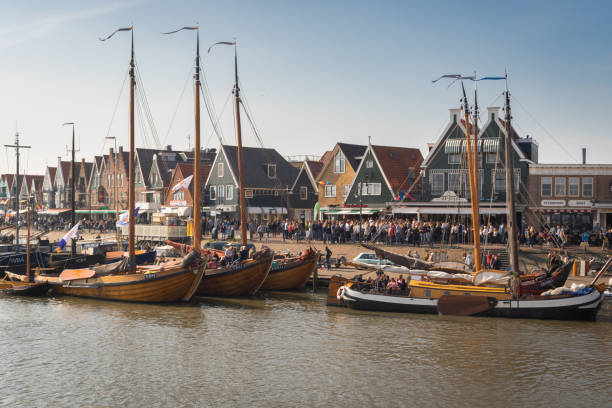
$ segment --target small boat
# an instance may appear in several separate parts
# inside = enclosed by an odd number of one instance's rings
[[[280,260],[274,260],[271,266],[270,271],[260,290],[279,290],[300,289],[304,288],[308,279],[316,268],[319,255],[319,253],[311,248],[307,248],[299,257],[287,258]]]
[[[273,261],[273,252],[269,248],[265,248],[256,252],[252,258],[241,261],[237,261],[230,266],[222,267],[215,267],[209,263],[209,267],[206,272],[195,294],[197,296],[216,296],[225,297],[254,295],[262,286],[268,275]]]
[[[69,253],[62,253],[58,254],[54,253],[49,253],[47,256],[47,262],[48,268],[53,269],[55,273],[59,273],[65,269],[75,269],[84,268],[104,263],[106,257],[102,254],[96,254],[92,255],[86,254],[78,255],[80,254],[73,255]]]
[[[42,282],[36,282],[32,283],[28,282],[22,282],[20,283],[15,283],[9,286],[5,287],[0,283],[0,287],[3,293],[11,295],[20,296],[44,296],[48,292],[49,288],[48,283]]]

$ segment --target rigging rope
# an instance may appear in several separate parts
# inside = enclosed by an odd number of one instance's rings
[[[157,131],[150,108],[146,94],[143,80],[140,71],[139,65],[136,63],[135,75],[138,83],[140,86],[135,87],[138,95],[142,99],[141,101],[142,107],[150,129],[154,141],[158,149],[162,148]]]
[[[102,155],[104,154],[104,150],[106,142],[106,137],[109,137],[112,125],[113,122],[117,112],[119,104],[123,91],[125,87],[126,81],[128,77],[129,72],[127,71],[126,71],[118,97],[115,104],[109,125],[107,129],[106,135],[102,142],[100,150]]]
[[[240,101],[244,108],[244,110],[251,126],[253,132],[260,147],[264,148],[264,144],[257,127],[253,119],[252,119],[251,111],[250,107],[246,98],[246,93],[244,89],[241,80],[239,84],[241,87],[242,96]]]
[[[203,67],[201,70],[201,81],[200,92],[202,96],[206,110],[210,120],[213,127],[213,130],[216,134],[220,144],[224,144],[224,136],[221,128],[218,127],[219,120],[216,113],[210,92],[205,73]]]
[[[192,67],[190,67],[189,70],[186,81],[185,82],[176,105],[176,107],[172,116],[165,136],[163,140],[163,144],[161,145],[165,145],[171,130],[178,111],[188,84],[190,79],[192,78],[192,72],[191,74]]]
[[[224,112],[231,97],[233,93],[230,91],[228,94],[228,96],[225,101],[219,116],[218,115],[216,124],[218,127],[218,124]],[[204,146],[209,146],[212,137],[216,132],[215,133],[215,128],[213,125],[213,128]]]

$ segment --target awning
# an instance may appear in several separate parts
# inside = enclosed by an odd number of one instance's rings
[[[93,209],[91,210],[76,210],[75,213],[78,214],[116,214],[116,210],[102,209]],[[119,210],[120,213],[123,210]]]
[[[287,214],[287,209],[284,207],[248,207],[247,212],[249,214]]]
[[[340,209],[338,208],[328,209],[325,208],[321,210],[321,214],[332,215],[360,215],[359,209]],[[362,215],[370,215],[378,213],[382,209],[367,208],[363,208],[361,212]]]
[[[462,153],[466,152],[467,141],[462,138],[455,138],[451,139],[447,139],[445,143],[445,147],[444,152],[454,154]],[[485,139],[478,139],[478,152],[494,153],[499,150],[499,139],[494,139],[489,138]],[[472,150],[474,142],[472,138],[471,142]]]
[[[471,215],[471,207],[465,207],[418,207],[400,207],[391,209],[393,214],[437,214],[460,215]],[[497,214],[506,214],[506,207],[496,207],[486,208],[480,207],[480,215]]]
[[[42,210],[37,212],[38,215],[59,215],[63,213],[69,212],[72,210],[68,209],[45,209],[47,210]]]

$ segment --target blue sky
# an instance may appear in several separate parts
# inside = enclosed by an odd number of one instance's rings
[[[106,134],[117,136],[121,144],[128,146],[127,88],[120,97],[116,117],[111,121],[129,60],[129,35],[122,33],[104,44],[96,39],[132,22],[135,27],[136,57],[159,139],[178,148],[186,148],[189,134],[193,143],[193,94],[189,82],[179,105],[179,99],[193,64],[195,37],[190,31],[166,37],[158,33],[198,22],[201,27],[202,53],[213,42],[238,38],[240,72],[243,89],[266,147],[275,147],[284,155],[321,154],[339,141],[366,144],[370,135],[373,143],[421,148],[424,153],[428,142],[435,141],[448,120],[448,109],[458,106],[459,88],[440,83],[432,86],[431,80],[444,73],[498,75],[508,68],[515,124],[521,135],[529,134],[539,141],[541,162],[579,162],[580,148],[587,147],[588,162],[609,163],[612,146],[612,50],[611,5],[606,2],[546,2],[326,1],[152,1],[41,1],[0,1],[0,142],[13,143],[15,128],[19,129],[23,142],[34,146],[24,157],[24,170],[42,173],[46,164],[55,164],[59,155],[65,159],[71,131],[60,123],[76,121],[82,156],[88,159],[109,149]],[[222,110],[232,88],[232,50],[228,47],[216,49],[202,61],[216,111],[220,114],[225,142],[235,142],[231,102]],[[479,84],[479,102],[483,110],[488,105],[502,106],[502,82]],[[202,115],[202,139],[212,148],[218,144],[206,115]],[[0,156],[0,172],[14,171],[13,153],[4,149]],[[137,127],[137,145],[153,147],[152,138]],[[256,145],[256,141],[245,120],[245,145]]]

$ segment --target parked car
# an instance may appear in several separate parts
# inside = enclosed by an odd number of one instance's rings
[[[395,265],[395,263],[385,259],[379,260],[374,252],[363,252],[358,254],[354,259],[353,257],[353,262],[357,263],[361,263],[369,265],[376,266],[380,264],[383,265]]]

